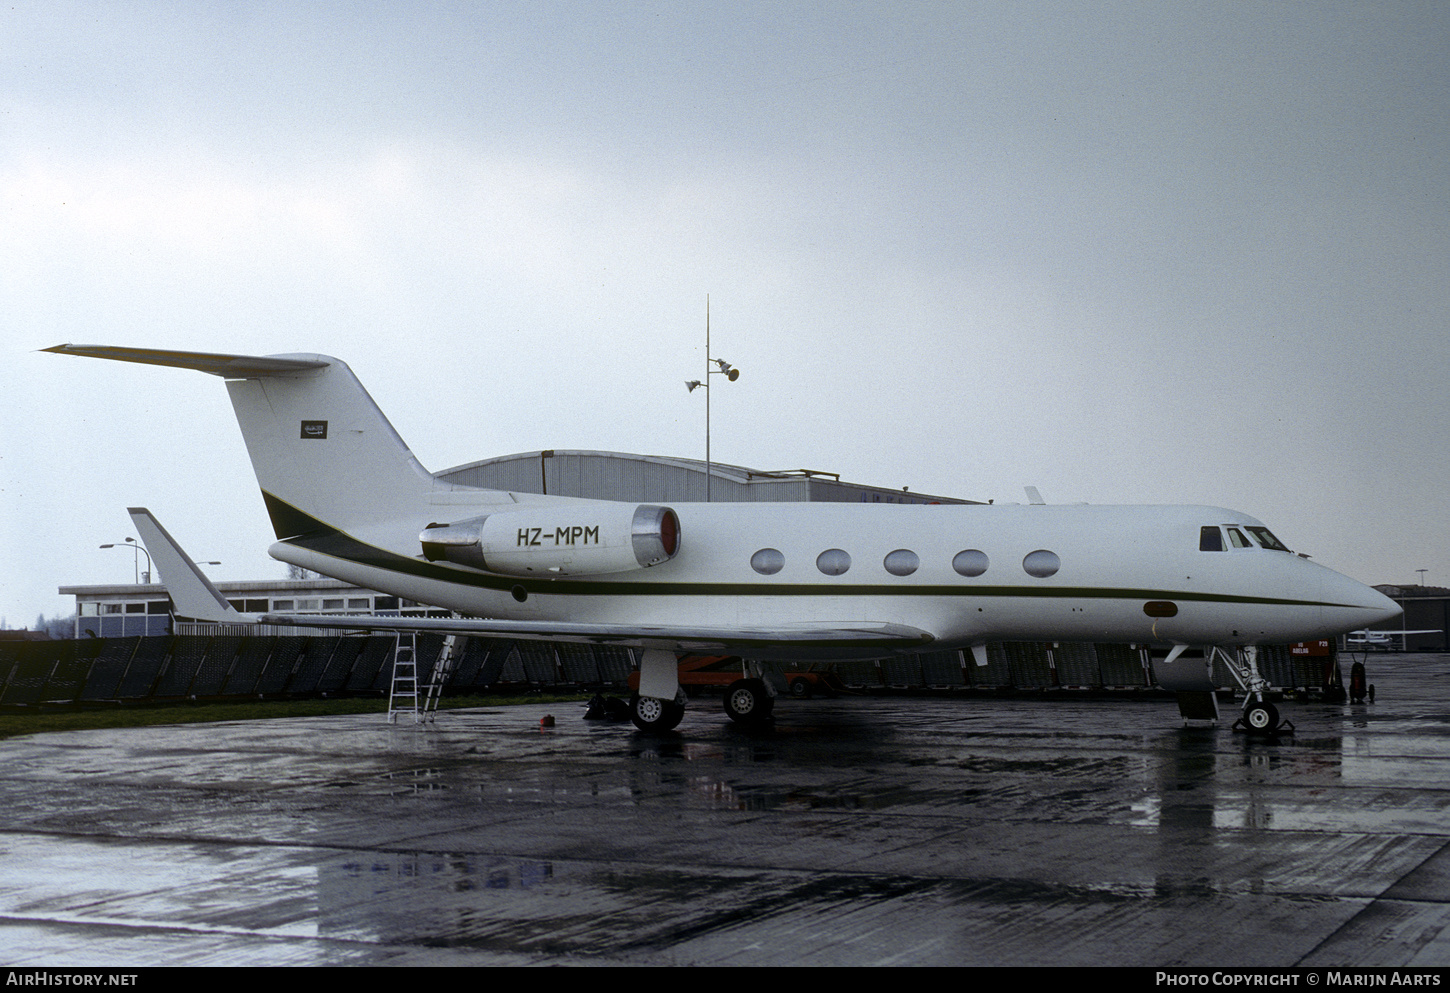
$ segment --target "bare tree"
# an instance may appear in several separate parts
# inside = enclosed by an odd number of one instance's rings
[[[46,618],[42,612],[37,617],[33,630],[45,633],[55,639],[69,638],[73,636],[75,629],[75,614]]]

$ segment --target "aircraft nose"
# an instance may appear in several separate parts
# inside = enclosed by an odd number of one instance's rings
[[[1351,616],[1353,629],[1368,628],[1393,620],[1403,614],[1403,608],[1388,597],[1373,588],[1341,575],[1340,589],[1334,591],[1350,609],[1346,612]]]
[[[1372,603],[1366,605],[1365,609],[1372,612],[1373,620],[1366,625],[1386,622],[1399,617],[1403,614],[1403,607],[1377,591],[1367,587],[1368,591],[1374,599]]]

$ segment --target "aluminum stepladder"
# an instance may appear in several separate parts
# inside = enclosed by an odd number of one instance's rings
[[[416,634],[399,632],[395,637],[395,645],[388,713],[388,723],[396,723],[399,714],[410,714],[415,724],[420,720],[417,678],[416,643]]]
[[[430,722],[435,719],[442,690],[450,679],[460,654],[458,637],[450,634],[445,637],[442,648],[428,684],[422,710],[423,715],[422,719]]]

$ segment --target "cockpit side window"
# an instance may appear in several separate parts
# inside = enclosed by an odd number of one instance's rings
[[[1234,548],[1239,549],[1254,547],[1241,531],[1233,527],[1227,528],[1230,541]]]
[[[1200,551],[1224,551],[1222,532],[1217,526],[1202,526],[1200,540]]]
[[[1291,551],[1271,533],[1267,528],[1260,526],[1249,526],[1245,528],[1258,542],[1265,549],[1288,552]]]

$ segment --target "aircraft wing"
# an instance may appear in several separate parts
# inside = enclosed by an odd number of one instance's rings
[[[236,611],[146,508],[127,509],[168,590],[178,615],[208,622],[239,624],[263,624],[361,632],[397,632],[434,633],[528,640],[565,641],[684,652],[713,652],[773,658],[773,652],[792,659],[816,656],[835,659],[854,656],[865,658],[923,651],[935,640],[933,634],[917,628],[891,623],[856,622],[787,624],[765,630],[664,625],[388,616],[355,616],[284,613],[246,614]]]
[[[798,624],[765,629],[696,627],[670,625],[586,623],[458,618],[422,618],[382,616],[352,616],[282,613],[269,613],[256,616],[256,622],[272,625],[322,628],[331,630],[433,633],[528,640],[562,641],[687,652],[716,652],[769,658],[772,650],[792,659],[815,653],[834,659],[855,655],[874,658],[882,655],[926,651],[935,637],[922,629],[891,623]]]

